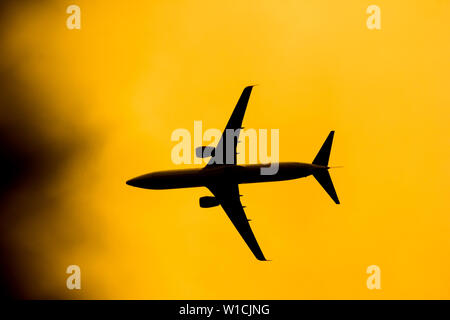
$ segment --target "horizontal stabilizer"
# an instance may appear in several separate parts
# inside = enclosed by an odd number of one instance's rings
[[[334,131],[331,131],[316,156],[313,162],[312,163],[316,165],[327,166],[329,161],[330,153],[334,135]]]
[[[340,204],[339,200],[337,195],[328,170],[324,169],[313,173],[313,175],[319,183],[328,194],[333,200],[336,204]]]

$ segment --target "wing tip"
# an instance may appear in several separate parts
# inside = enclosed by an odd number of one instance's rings
[[[256,86],[259,86],[259,84],[252,84],[247,86],[243,89],[251,89]]]
[[[272,261],[267,259],[266,259],[264,255],[263,255],[261,251],[261,254],[256,255],[255,253],[255,255],[256,259],[260,261]]]

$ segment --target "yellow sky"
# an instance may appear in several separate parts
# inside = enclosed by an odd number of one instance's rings
[[[36,253],[19,265],[29,297],[189,299],[229,298],[274,299],[331,299],[450,298],[450,205],[448,199],[450,187],[450,110],[449,78],[450,70],[450,4],[445,1],[236,1],[134,1],[122,2],[77,0],[18,5],[6,19],[5,53],[19,64],[17,73],[37,95],[47,102],[36,121],[45,122],[47,113],[60,120],[42,127],[54,136],[65,136],[74,128],[88,135],[87,147],[68,163],[61,178],[48,190],[63,202],[53,209],[59,214],[50,220],[32,216],[16,228],[12,239]],[[161,191],[135,189],[124,184],[127,179],[151,171],[192,167],[174,165],[169,154],[175,143],[169,140],[173,129],[182,128],[193,130],[194,120],[202,120],[204,129],[224,127],[244,86],[255,84],[244,121],[245,128],[280,129],[280,161],[311,162],[330,130],[336,130],[330,163],[345,166],[330,173],[342,204],[337,207],[313,178],[273,183],[241,186],[242,201],[263,252],[273,262],[257,262],[221,208],[200,209],[197,198],[210,193],[204,188]],[[82,292],[65,290],[65,268],[70,264],[80,265],[82,274]],[[74,2],[81,7],[81,30],[67,30],[65,8]],[[381,268],[381,290],[367,290],[365,269],[373,263]],[[368,30],[366,8],[373,3],[381,8],[381,30]],[[55,239],[69,231],[68,245],[63,245]]]

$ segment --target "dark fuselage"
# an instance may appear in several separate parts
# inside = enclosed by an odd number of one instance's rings
[[[127,184],[132,186],[149,189],[170,189],[179,188],[200,187],[220,183],[231,183],[236,184],[266,182],[288,180],[300,178],[313,174],[315,171],[327,169],[327,167],[318,165],[294,162],[278,163],[278,171],[272,175],[267,175],[261,174],[261,168],[269,166],[267,164],[239,165],[220,165],[196,169],[161,171],[146,174],[127,181]]]

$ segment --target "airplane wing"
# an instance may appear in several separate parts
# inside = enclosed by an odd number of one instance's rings
[[[236,149],[240,132],[242,128],[242,123],[253,86],[247,86],[243,91],[226,126],[226,127],[216,148],[215,156],[211,158],[207,165],[208,166],[219,164],[236,164]],[[227,132],[229,132],[228,136],[230,141],[227,141]]]
[[[237,230],[257,259],[265,262],[266,260],[263,254],[253,233],[240,200],[239,189],[238,184],[229,184],[225,185],[206,186],[212,192],[219,202],[227,215]]]

